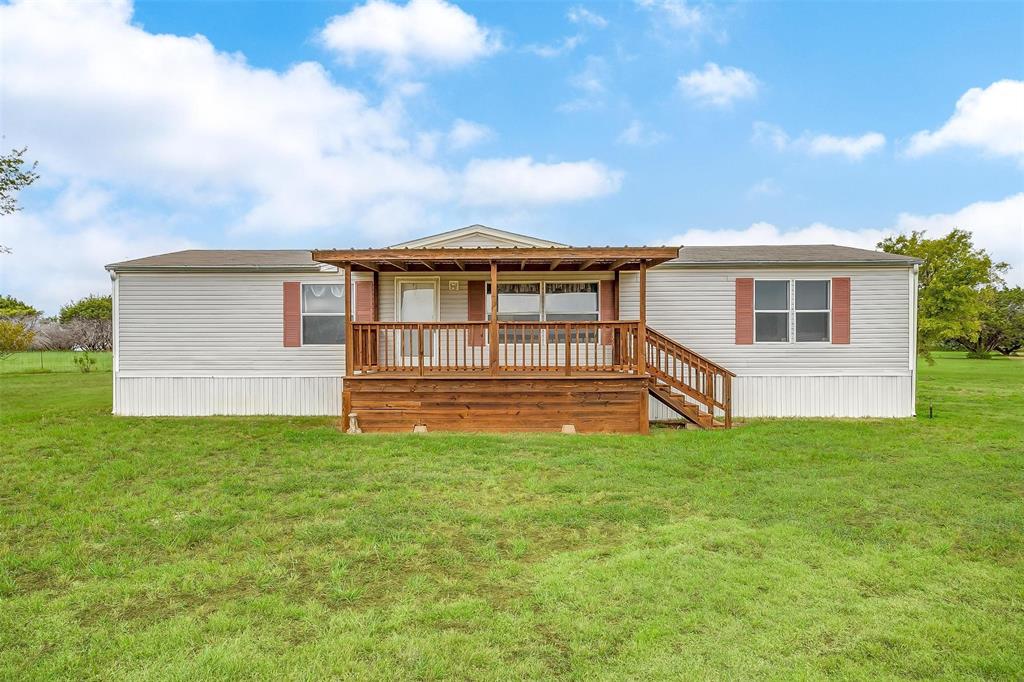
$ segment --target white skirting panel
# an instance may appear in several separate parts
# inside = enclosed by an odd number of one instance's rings
[[[751,417],[911,417],[914,411],[913,384],[911,375],[901,376],[738,376],[733,381],[733,413],[736,418]],[[650,402],[650,418],[655,419],[677,419],[678,415],[653,399]]]
[[[116,379],[114,407],[114,414],[130,416],[275,415],[341,415],[342,377],[118,377]]]

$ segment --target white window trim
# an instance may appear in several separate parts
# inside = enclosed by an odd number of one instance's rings
[[[755,345],[769,345],[790,344],[811,345],[828,345],[832,344],[833,324],[833,316],[831,307],[832,287],[832,277],[817,277],[815,278],[754,278],[753,304],[753,339]],[[796,341],[797,312],[812,313],[819,313],[824,312],[828,314],[828,341]],[[771,281],[779,281],[788,282],[788,309],[758,309],[756,305],[756,290],[757,282],[768,282]],[[826,298],[828,309],[796,310],[796,282],[828,282],[828,293]],[[787,313],[787,321],[788,339],[784,341],[757,341],[757,312],[768,313]]]
[[[818,344],[820,345],[831,344],[833,331],[833,318],[831,306],[832,288],[832,282],[831,278],[802,278],[798,279],[794,279],[792,288],[793,292],[792,304],[793,312],[793,317],[792,342],[803,344]],[[797,313],[821,313],[823,312],[828,314],[828,336],[827,340],[821,341],[797,341]],[[798,310],[796,307],[796,282],[827,282],[826,302],[828,307],[825,309],[808,309]]]
[[[546,287],[548,283],[559,284],[597,284],[597,306],[595,311],[597,315],[597,321],[601,320],[601,280],[589,279],[525,280],[499,280],[498,285],[505,284],[539,284],[539,322],[547,322],[546,297]],[[490,289],[490,281],[485,280],[485,321],[489,321],[491,309],[487,303]]]
[[[794,305],[794,289],[793,280],[780,278],[754,278],[752,295],[753,311],[753,338],[754,344],[776,345],[793,342],[793,320],[792,309]],[[788,309],[758,309],[756,291],[758,282],[788,282],[787,292],[788,304]],[[787,331],[787,339],[782,341],[758,341],[757,330],[757,316],[759,312],[766,313],[785,313],[787,317],[786,327]]]
[[[347,337],[341,344],[329,343],[306,343],[304,317],[341,317],[345,322],[347,311],[337,312],[307,312],[305,309],[306,302],[304,293],[306,286],[339,286],[344,288],[344,282],[339,283],[329,282],[322,283],[318,282],[300,282],[300,347],[307,346],[344,346],[347,341]],[[342,305],[344,305],[344,296],[342,299]],[[349,298],[354,299],[354,295]]]

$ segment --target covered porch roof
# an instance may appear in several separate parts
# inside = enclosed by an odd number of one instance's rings
[[[352,271],[395,272],[468,271],[489,272],[493,263],[498,271],[542,270],[564,272],[597,271],[635,271],[640,269],[642,263],[649,267],[677,258],[679,254],[679,247],[671,246],[645,247],[606,247],[513,247],[330,249],[313,250],[312,255],[313,260],[341,267],[351,266]]]

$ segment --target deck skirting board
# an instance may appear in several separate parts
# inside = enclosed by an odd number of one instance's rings
[[[342,377],[246,376],[156,377],[116,376],[114,414],[128,416],[181,416],[248,415],[336,416],[341,414]]]
[[[896,375],[852,376],[737,376],[733,381],[733,415],[738,418],[779,417],[873,417],[892,418],[914,416],[913,379],[909,374],[904,376]],[[650,418],[656,420],[667,420],[679,418],[676,414],[656,401],[651,401]]]
[[[414,426],[424,423],[430,431],[506,432],[517,431],[526,432],[559,431],[565,424],[572,424],[578,433],[636,433],[642,430],[641,410],[646,389],[646,378],[624,375],[620,378],[542,377],[490,379],[486,377],[458,379],[444,378],[351,378],[344,387],[350,398],[351,412],[357,414],[360,427],[367,432],[411,432]]]

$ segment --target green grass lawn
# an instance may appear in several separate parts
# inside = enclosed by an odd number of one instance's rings
[[[110,417],[110,374],[20,375],[0,379],[0,679],[194,679],[451,678],[472,679],[975,678],[1020,678],[1024,655],[1024,360],[971,361],[945,356],[920,376],[920,412],[934,406],[935,419],[756,422],[728,432],[657,431],[651,436],[344,436],[326,419],[272,418],[140,419]]]
[[[0,374],[42,373],[61,372],[81,372],[80,366],[73,359],[84,356],[82,352],[62,351],[28,351],[14,354],[0,361]],[[87,355],[96,361],[91,367],[91,371],[108,372],[112,371],[112,352],[91,352]]]

